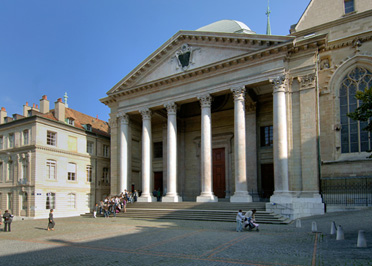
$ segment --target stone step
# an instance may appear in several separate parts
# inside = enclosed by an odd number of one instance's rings
[[[235,222],[236,216],[236,211],[210,210],[181,210],[161,209],[129,208],[126,213],[121,213],[117,214],[117,217],[128,218],[155,219],[167,219],[190,220],[215,221],[231,222]],[[284,224],[288,224],[290,222],[286,219],[278,216],[274,214],[263,211],[258,211],[256,214],[256,219],[258,223]]]
[[[235,222],[237,210],[241,209],[245,212],[252,209],[257,209],[256,217],[257,223],[283,224],[287,224],[291,221],[283,217],[270,213],[266,212],[265,203],[263,202],[241,203],[219,202],[215,203],[180,202],[175,203],[159,202],[153,202],[147,203],[141,202],[137,202],[132,204],[127,204],[127,212],[117,214],[117,218],[159,219],[193,220],[208,221]]]
[[[241,203],[220,202],[212,203],[185,202],[167,203],[169,202],[152,202],[148,203],[142,202],[138,202],[131,204],[127,204],[127,208],[144,208],[149,209],[147,208],[162,209],[188,209],[211,210],[228,210],[237,211],[242,208],[243,212],[253,209],[260,210],[266,210],[265,202]]]

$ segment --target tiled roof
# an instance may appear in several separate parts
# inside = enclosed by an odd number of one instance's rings
[[[93,133],[99,134],[100,135],[109,137],[110,136],[110,132],[109,125],[108,123],[104,121],[82,113],[73,109],[69,108],[65,108],[65,118],[72,118],[74,121],[74,126],[81,129],[85,129],[83,125],[87,125],[87,124],[91,125],[92,130],[90,131]],[[58,121],[54,114],[54,109],[51,109],[48,113],[44,114],[40,113],[37,115],[53,120]]]

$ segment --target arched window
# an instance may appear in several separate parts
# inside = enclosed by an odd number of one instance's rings
[[[356,91],[363,91],[367,88],[372,87],[372,73],[368,70],[362,67],[356,67],[347,74],[342,81],[340,89],[340,107],[341,129],[341,153],[347,153],[364,152],[372,149],[372,142],[370,138],[370,133],[362,129],[367,126],[368,122],[355,121],[348,117],[347,114],[354,111],[361,104],[355,97]]]

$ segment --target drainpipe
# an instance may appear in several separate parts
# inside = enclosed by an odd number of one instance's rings
[[[316,94],[317,114],[317,142],[318,168],[318,172],[319,192],[321,192],[321,162],[320,143],[320,109],[319,96],[320,98],[319,91],[319,66],[319,52],[317,52],[316,55],[316,85],[315,83],[316,89]],[[322,193],[320,193],[320,194],[322,198]]]

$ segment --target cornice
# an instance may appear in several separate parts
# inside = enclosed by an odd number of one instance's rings
[[[139,86],[133,87],[121,86],[123,87],[121,91],[111,94],[107,97],[100,99],[101,102],[108,105],[113,102],[116,102],[116,98],[150,90],[159,88],[159,87],[179,85],[185,82],[188,82],[191,78],[195,81],[195,78],[202,77],[202,75],[207,74],[219,73],[222,71],[228,71],[236,68],[246,63],[257,62],[262,62],[263,58],[267,58],[270,56],[276,55],[280,53],[285,53],[281,56],[286,57],[288,49],[292,48],[292,42],[288,42],[274,47],[239,56],[225,60],[212,64],[195,69],[184,72],[147,83]]]
[[[354,21],[372,16],[372,10],[367,10],[367,11],[359,13],[355,13],[348,15],[346,15],[337,20],[336,20],[326,23],[310,28],[300,31],[296,32],[292,32],[289,36],[299,37],[301,36],[305,36],[314,33],[326,30],[327,29],[342,25],[346,23],[349,23]]]
[[[358,33],[351,35],[345,36],[345,37],[329,41],[323,50],[324,51],[329,51],[338,49],[350,46],[354,46],[355,42],[358,41],[362,44],[365,42],[370,41],[372,40],[372,31],[366,31],[364,32]]]

